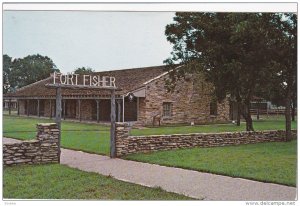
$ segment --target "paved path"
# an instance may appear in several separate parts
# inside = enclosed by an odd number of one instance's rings
[[[67,165],[70,167],[77,168],[84,171],[94,172],[105,175],[110,175],[117,179],[151,187],[160,187],[164,190],[181,194],[199,199],[210,200],[274,200],[288,200],[293,201],[296,197],[296,188],[275,184],[258,182],[244,179],[199,172],[177,168],[168,167],[119,159],[110,159],[109,157],[100,155],[92,154],[66,149],[62,149],[61,158],[61,164]],[[8,138],[3,138],[3,143],[12,143],[19,142],[21,141]]]
[[[86,171],[99,173],[105,175],[110,175],[117,179],[129,182],[152,187],[158,187],[158,186],[167,191],[173,192],[200,199],[209,200],[275,200],[295,200],[296,196],[296,188],[275,184],[258,182],[244,179],[199,172],[177,168],[168,167],[119,159],[110,159],[109,157],[65,149],[62,149],[61,160],[61,164],[67,165],[71,167]]]

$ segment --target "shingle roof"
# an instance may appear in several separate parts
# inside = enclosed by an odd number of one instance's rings
[[[148,67],[129,69],[109,71],[99,72],[92,73],[95,75],[107,76],[111,76],[115,77],[116,81],[116,87],[122,91],[116,91],[116,95],[122,95],[127,93],[138,88],[142,87],[144,83],[164,73],[165,66],[156,66],[152,67]],[[55,89],[45,87],[45,84],[53,83],[53,77],[50,77],[26,86],[19,89],[16,92],[12,93],[5,94],[4,97],[46,97],[55,96]],[[62,96],[76,96],[85,95],[89,96],[98,95],[110,95],[110,91],[104,90],[84,90],[66,89],[62,89]],[[81,77],[78,78],[81,79]]]

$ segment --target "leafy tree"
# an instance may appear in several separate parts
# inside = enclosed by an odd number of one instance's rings
[[[10,86],[9,84],[10,80],[11,66],[12,62],[12,58],[5,54],[3,56],[3,93],[7,93],[9,90]]]
[[[59,72],[52,60],[48,57],[37,54],[38,55],[29,55],[23,58],[14,59],[12,62],[10,71],[9,76],[9,83],[10,87],[14,89],[22,87],[35,82],[43,79],[49,77],[50,73],[57,72]]]
[[[238,111],[243,115],[246,121],[246,131],[254,130],[250,113],[250,103],[252,98],[265,84],[266,80],[272,76],[273,70],[269,67],[274,47],[277,29],[274,25],[274,14],[264,13],[265,14],[257,13],[176,13],[174,19],[175,23],[167,25],[165,33],[168,39],[173,45],[173,49],[172,56],[164,62],[171,65],[177,63],[186,65],[170,72],[171,82],[175,82],[181,77],[188,73],[199,72],[203,72],[209,82],[212,82],[214,86],[214,94],[219,101],[224,100],[228,94],[236,101],[239,107]]]
[[[291,140],[291,112],[293,120],[294,119],[297,96],[297,18],[296,14],[288,13],[284,14],[277,14],[274,19],[275,28],[277,29],[277,35],[275,39],[274,50],[270,67],[274,70],[273,75],[270,82],[270,91],[267,96],[272,100],[283,101],[285,107],[286,129],[286,137],[287,141]]]
[[[87,67],[80,67],[82,68],[78,68],[75,70],[74,71],[75,74],[87,74],[92,73],[95,71],[91,68],[89,67],[85,68]]]

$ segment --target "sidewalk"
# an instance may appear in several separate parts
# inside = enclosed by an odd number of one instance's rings
[[[160,187],[165,190],[168,191],[182,194],[199,199],[208,200],[238,200],[242,201],[251,200],[274,200],[285,200],[294,201],[296,198],[296,188],[270,183],[265,183],[243,179],[200,172],[177,168],[168,167],[119,159],[110,159],[109,157],[100,155],[86,153],[79,151],[75,151],[67,149],[62,149],[61,158],[61,163],[70,167],[77,168],[84,171],[95,172],[104,175],[110,175],[117,179],[137,184],[153,187]]]

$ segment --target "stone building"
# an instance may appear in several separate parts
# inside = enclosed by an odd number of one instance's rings
[[[230,108],[228,99],[221,103],[214,101],[211,93],[212,89],[212,85],[204,80],[201,75],[191,75],[180,81],[175,88],[173,92],[167,92],[165,85],[165,79],[169,77],[164,66],[151,67],[119,70],[92,73],[92,75],[110,76],[115,77],[116,87],[121,90],[116,91],[116,113],[117,121],[131,122],[138,125],[179,124],[200,124],[214,122],[227,122],[230,118]],[[62,88],[62,117],[65,119],[77,119],[81,121],[110,122],[110,92],[105,90],[80,90],[68,89]],[[18,111],[18,115],[30,115],[47,117],[51,118],[55,116],[55,89],[46,87],[45,84],[53,82],[53,74],[52,76],[19,89],[14,93],[5,94],[3,99],[17,99]]]

